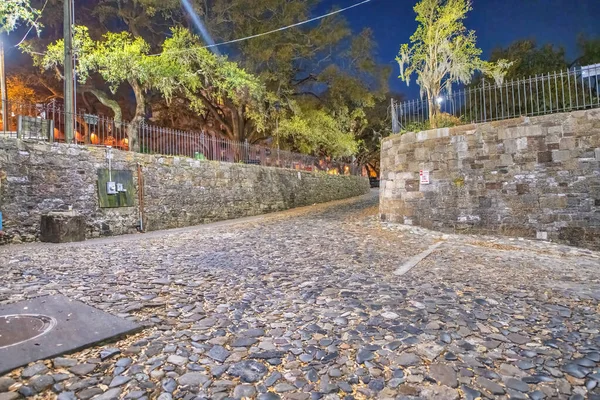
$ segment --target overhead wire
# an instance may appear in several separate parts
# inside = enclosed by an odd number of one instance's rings
[[[31,31],[34,27],[38,30],[37,25],[38,22],[41,17],[43,12],[45,9],[47,5],[49,0],[46,0],[41,10],[40,9],[40,13],[34,22],[30,27],[26,33],[21,41],[14,46],[15,48],[19,46],[24,42]]]
[[[229,44],[236,43],[260,37],[279,32],[296,27],[319,20],[335,15],[371,2],[373,0],[365,0],[353,5],[337,10],[330,12],[326,14],[293,24],[269,31],[245,37],[208,45],[200,47],[202,48],[212,48]],[[149,56],[159,56],[162,54],[173,54],[184,53],[190,51],[195,51],[196,49],[193,48],[189,49],[184,49],[177,51],[172,51],[164,53],[152,54]]]

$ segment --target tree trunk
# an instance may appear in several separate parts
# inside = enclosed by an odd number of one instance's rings
[[[0,37],[0,104],[1,108],[2,128],[3,133],[7,133],[8,129],[8,100],[6,82],[5,63],[4,48],[3,41],[3,37]]]
[[[440,96],[441,88],[437,85],[427,91],[427,95],[429,103],[429,111],[430,127],[435,130],[438,126],[437,118],[439,114],[440,109],[440,105],[437,100]]]
[[[437,128],[437,107],[436,98],[435,98],[433,93],[429,92],[428,92],[427,96],[429,105],[428,109],[429,113],[430,128],[435,129]]]
[[[229,139],[234,140],[234,134],[233,129],[223,118],[219,111],[203,93],[199,93],[200,98],[201,98],[211,114],[219,124],[221,124],[225,129]]]
[[[84,93],[88,92],[95,96],[101,104],[105,106],[110,108],[114,113],[114,117],[113,117],[116,122],[122,122],[122,113],[121,108],[117,101],[112,99],[104,92],[100,90],[94,88],[90,88],[84,87]]]
[[[139,125],[143,122],[144,118],[145,108],[145,99],[144,92],[142,87],[136,79],[130,79],[129,83],[133,89],[136,101],[136,107],[135,114],[133,119],[128,126],[127,130],[129,150],[137,152],[141,151],[140,150],[140,145],[138,135],[138,131]]]

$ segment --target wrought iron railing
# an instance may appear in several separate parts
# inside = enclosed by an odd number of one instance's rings
[[[357,163],[341,160],[334,160],[281,150],[267,146],[229,140],[200,131],[187,131],[165,128],[143,123],[136,124],[118,121],[108,117],[87,114],[83,112],[75,114],[75,129],[73,143],[94,146],[110,146],[116,149],[151,154],[186,157],[204,160],[252,164],[309,171],[324,171],[332,174],[351,175],[363,175],[363,169]],[[9,101],[5,103],[7,120],[5,125],[0,114],[0,134],[5,136],[56,142],[65,142],[65,116],[69,115],[57,103],[41,104],[32,104]]]
[[[487,122],[526,116],[532,116],[600,107],[600,64],[565,71],[550,73],[517,80],[508,80],[499,85],[483,79],[478,83],[466,88],[443,94],[432,102],[425,100],[415,100],[403,102],[392,102],[393,132],[418,129],[426,129],[431,127],[430,108],[435,106],[437,127],[442,127],[463,124]]]

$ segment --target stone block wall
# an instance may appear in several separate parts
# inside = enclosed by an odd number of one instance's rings
[[[107,168],[105,148],[26,141],[0,137],[0,210],[3,214],[5,235],[0,238],[0,243],[36,240],[39,236],[41,214],[70,208],[86,216],[88,238],[137,232],[140,218],[137,166],[141,164],[144,183],[144,218],[146,231],[183,227],[221,220],[255,215],[361,195],[369,191],[368,178],[332,175],[249,165],[201,161],[185,158],[138,154],[114,150],[113,169],[133,171],[136,193],[135,208],[98,208],[97,169]]]
[[[443,231],[494,233],[551,240],[577,246],[600,249],[600,109],[574,112],[441,129],[392,136],[382,142],[381,167],[380,216],[383,220],[416,225]],[[430,185],[420,184],[420,170],[430,171]]]

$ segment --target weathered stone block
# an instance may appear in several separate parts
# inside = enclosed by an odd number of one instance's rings
[[[561,136],[563,132],[563,128],[562,125],[559,125],[555,126],[549,126],[548,129],[548,133],[547,137],[552,138],[551,140],[556,140],[553,138],[557,138]]]
[[[553,150],[552,153],[552,161],[555,162],[560,162],[569,160],[572,156],[571,151],[567,150]]]
[[[418,192],[420,187],[420,181],[418,180],[406,180],[405,183],[405,190],[408,192]]]
[[[416,134],[413,132],[408,132],[402,135],[401,136],[401,143],[406,144],[408,144],[416,142]]]
[[[516,187],[517,194],[521,195],[524,194],[529,193],[529,185],[527,184],[517,184]]]
[[[541,136],[544,134],[543,129],[541,125],[533,125],[525,127],[525,136]]]
[[[84,241],[86,237],[86,224],[85,217],[74,212],[51,212],[41,217],[40,238],[41,242],[60,243],[75,242]]]
[[[575,147],[576,142],[574,137],[565,137],[567,138],[562,138],[559,143],[559,149],[562,150],[573,150]]]

